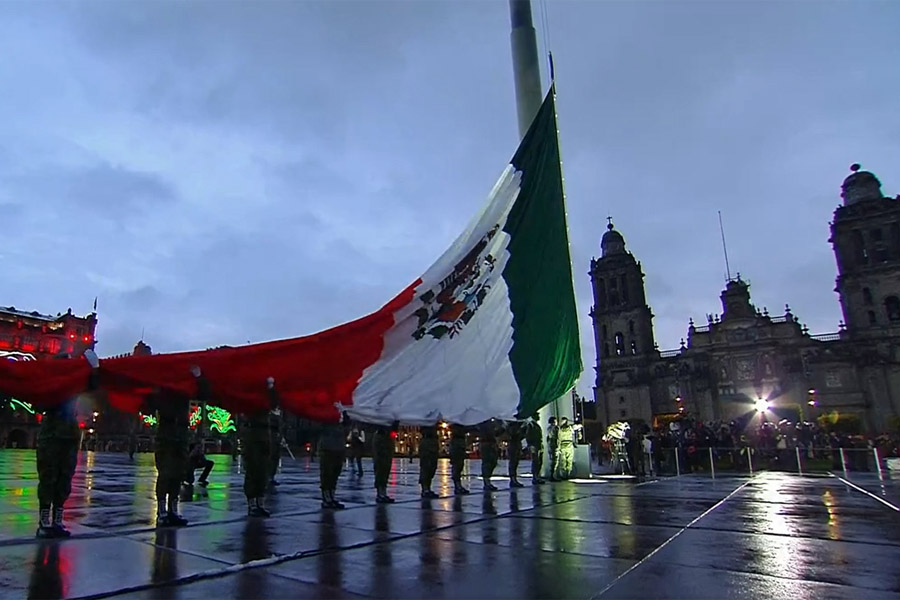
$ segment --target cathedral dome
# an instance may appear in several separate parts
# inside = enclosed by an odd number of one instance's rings
[[[625,254],[625,241],[623,237],[619,232],[615,230],[610,218],[610,221],[607,227],[607,232],[602,236],[601,243],[601,249],[603,257],[615,254]]]
[[[875,175],[867,171],[861,171],[859,163],[854,163],[850,168],[852,172],[843,182],[841,195],[845,205],[848,205],[867,200],[880,200],[883,196],[881,190],[881,183]]]

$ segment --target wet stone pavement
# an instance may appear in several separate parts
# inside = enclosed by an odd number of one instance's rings
[[[153,456],[82,453],[66,512],[72,539],[43,542],[36,540],[36,478],[33,451],[0,450],[0,598],[121,597],[145,599],[182,598],[685,598],[900,598],[900,515],[895,508],[900,486],[896,480],[883,483],[872,477],[853,479],[854,488],[833,477],[804,477],[773,472],[742,478],[681,477],[640,483],[608,479],[508,490],[505,478],[497,481],[502,490],[484,495],[479,480],[470,477],[471,496],[450,497],[449,465],[443,460],[437,475],[441,500],[419,500],[417,462],[395,460],[390,490],[397,504],[375,505],[370,461],[362,479],[344,471],[338,495],[348,506],[343,512],[319,509],[317,463],[284,458],[279,489],[268,498],[272,519],[247,519],[240,466],[224,455],[210,455],[216,463],[208,490],[197,489],[181,510],[190,521],[189,527],[156,529]],[[478,461],[470,461],[469,469],[477,473]]]

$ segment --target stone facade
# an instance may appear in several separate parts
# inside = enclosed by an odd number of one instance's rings
[[[640,263],[626,249],[624,238],[610,223],[601,241],[601,257],[590,262],[595,306],[591,310],[597,351],[595,395],[601,418],[608,422],[639,419],[649,423],[687,413],[703,421],[742,419],[767,406],[774,413],[785,418],[813,419],[823,414],[856,416],[868,432],[886,431],[900,412],[900,198],[883,197],[878,178],[854,165],[842,188],[843,205],[835,210],[831,240],[838,265],[837,289],[844,317],[838,332],[812,335],[787,306],[779,316],[758,309],[751,303],[749,283],[739,276],[729,281],[721,295],[722,315],[708,315],[706,324],[689,323],[687,338],[677,350],[660,352],[654,342],[652,312],[646,300]]]

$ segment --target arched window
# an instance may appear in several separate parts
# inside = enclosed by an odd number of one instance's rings
[[[900,299],[896,296],[888,296],[884,302],[886,314],[889,321],[900,321]]]
[[[609,284],[608,288],[609,292],[608,296],[609,298],[609,306],[615,306],[619,305],[619,295],[617,281],[615,277],[614,277],[609,280]]]
[[[626,275],[620,275],[620,285],[622,297],[624,303],[628,303],[629,301],[628,287],[627,282]]]
[[[864,304],[869,305],[873,305],[873,298],[870,289],[867,287],[862,290]]]
[[[867,314],[868,314],[868,318],[869,322],[870,325],[874,325],[877,324],[877,321],[875,312],[870,310]]]
[[[597,283],[597,299],[598,303],[601,308],[605,308],[607,304],[606,286],[604,279],[600,278]]]
[[[616,356],[625,356],[625,346],[624,337],[621,332],[616,332],[615,336]]]
[[[890,230],[890,241],[892,253],[894,258],[896,259],[900,258],[900,224],[896,223],[891,223]]]
[[[634,335],[635,333],[635,328],[633,320],[628,321],[628,326],[629,334]]]

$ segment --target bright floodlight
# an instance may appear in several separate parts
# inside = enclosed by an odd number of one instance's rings
[[[754,406],[757,412],[764,412],[770,408],[771,404],[766,400],[760,398],[755,401]]]

